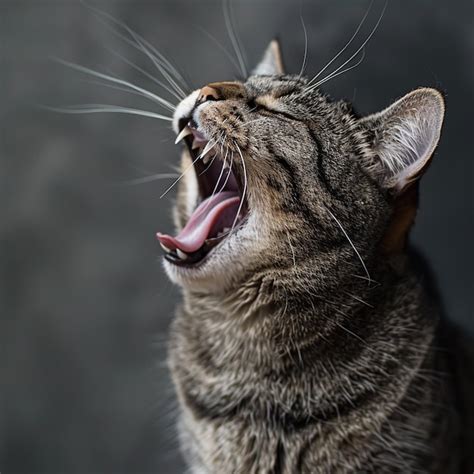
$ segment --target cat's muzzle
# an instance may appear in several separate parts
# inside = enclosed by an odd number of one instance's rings
[[[248,209],[247,203],[242,191],[243,187],[240,172],[230,150],[213,140],[207,140],[192,118],[180,119],[179,131],[175,144],[184,141],[193,163],[192,167],[196,175],[199,192],[199,202],[183,229],[174,237],[167,234],[158,233],[157,237],[165,253],[165,259],[174,264],[182,266],[192,266],[197,264],[207,257],[214,248],[224,240],[229,238],[244,224]]]

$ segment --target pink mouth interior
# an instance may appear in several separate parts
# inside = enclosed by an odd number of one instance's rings
[[[239,192],[234,191],[222,191],[204,200],[195,210],[192,214],[188,222],[178,235],[174,237],[166,234],[157,233],[157,237],[161,244],[171,250],[180,250],[187,253],[192,253],[198,251],[204,244],[207,239],[217,236],[218,233],[233,226],[238,210],[240,202]]]

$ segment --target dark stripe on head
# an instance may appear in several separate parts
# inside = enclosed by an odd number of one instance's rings
[[[326,171],[326,166],[325,155],[322,150],[322,145],[318,138],[310,126],[308,126],[308,130],[317,148],[317,155],[316,160],[318,177],[320,181],[324,186],[329,194],[339,200],[341,200],[343,197],[342,193],[337,189],[333,187],[329,178]]]
[[[287,161],[285,157],[281,156],[277,150],[273,146],[270,141],[267,145],[268,151],[285,173],[287,177],[287,182],[289,185],[291,191],[291,195],[289,199],[282,199],[282,205],[284,211],[300,215],[303,215],[308,222],[314,221],[314,217],[312,212],[304,202],[301,191],[299,187],[299,182],[297,170]]]

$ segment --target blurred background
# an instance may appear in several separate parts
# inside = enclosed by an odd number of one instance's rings
[[[171,179],[141,179],[160,173],[173,174],[179,156],[168,122],[122,114],[66,115],[39,109],[37,105],[112,104],[169,114],[143,98],[93,83],[98,80],[50,60],[54,57],[73,62],[128,80],[171,100],[175,99],[130,63],[163,80],[147,58],[116,33],[118,28],[79,2],[63,0],[1,0],[1,92],[1,243],[2,281],[0,297],[0,473],[183,473],[174,426],[176,405],[166,366],[166,335],[179,294],[163,274],[155,231],[171,229],[172,192],[160,200]],[[378,111],[417,86],[435,86],[446,93],[447,113],[441,145],[421,187],[421,207],[412,238],[433,266],[449,316],[469,331],[473,331],[473,176],[472,137],[474,24],[473,1],[420,0],[409,2],[390,2],[379,28],[366,48],[366,59],[357,68],[328,82],[323,89],[336,97],[352,100],[360,114]],[[93,1],[89,3],[125,23],[155,46],[181,71],[192,89],[212,81],[236,78],[237,70],[213,38],[231,51],[221,1],[149,0]],[[233,0],[233,19],[250,67],[257,61],[271,37],[280,37],[288,72],[300,72],[304,54],[303,16],[308,38],[307,74],[314,75],[349,40],[370,4],[366,1],[302,0]],[[366,23],[345,57],[356,50],[376,23],[384,4],[375,0]]]

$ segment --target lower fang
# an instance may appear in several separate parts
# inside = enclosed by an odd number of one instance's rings
[[[162,248],[166,253],[170,253],[172,250],[166,246],[161,242],[160,241],[160,245]]]
[[[188,257],[188,255],[184,252],[179,249],[176,249],[176,252],[178,256],[181,260],[186,260]]]

